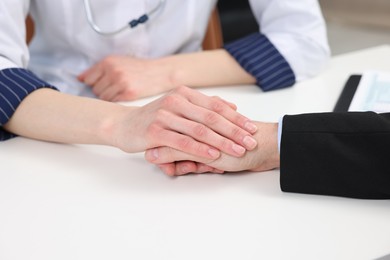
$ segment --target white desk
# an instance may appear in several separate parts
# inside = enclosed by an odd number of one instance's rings
[[[280,192],[278,171],[263,173],[248,173],[221,175],[194,175],[177,178],[169,178],[144,161],[142,154],[126,154],[111,147],[54,144],[19,138],[0,143],[0,260],[11,260],[128,259],[138,260],[149,259],[185,260],[190,259],[301,259],[373,259],[390,253],[390,201],[374,201],[285,193]],[[258,120],[277,120],[281,114],[332,110],[348,74],[361,72],[366,69],[377,69],[390,70],[390,46],[384,46],[335,57],[321,76],[285,90],[263,93],[254,86],[206,89],[203,93],[217,95],[236,103],[243,114]],[[133,103],[142,104],[148,100],[142,100]]]

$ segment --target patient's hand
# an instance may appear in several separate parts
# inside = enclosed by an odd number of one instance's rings
[[[265,123],[257,122],[258,131],[254,136],[258,143],[257,147],[251,151],[247,151],[243,157],[238,158],[222,153],[221,157],[215,160],[214,161],[196,157],[168,147],[161,147],[148,150],[145,154],[145,158],[150,162],[159,166],[160,169],[170,176],[181,175],[189,173],[197,173],[210,172],[221,173],[225,171],[231,172],[235,172],[248,170],[253,171],[264,171],[273,169],[279,167],[280,163],[277,134],[278,130],[278,124],[274,123]]]

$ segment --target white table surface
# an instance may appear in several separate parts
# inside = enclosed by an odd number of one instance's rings
[[[19,138],[0,143],[0,260],[119,259],[170,259],[330,259],[374,259],[390,253],[390,200],[362,200],[322,196],[284,193],[279,190],[279,170],[263,173],[247,173],[220,175],[193,175],[177,178],[169,178],[144,161],[143,154],[127,154],[114,148],[90,145],[68,145],[48,143]],[[275,121],[282,115],[308,112],[331,111],[348,76],[353,73],[361,73],[367,69],[390,70],[390,45],[373,48],[335,57],[320,76],[288,89],[264,93],[254,86],[249,86],[207,89],[201,91],[209,95],[218,95],[237,104],[240,112],[256,120]],[[142,104],[153,99],[149,98],[131,104]]]

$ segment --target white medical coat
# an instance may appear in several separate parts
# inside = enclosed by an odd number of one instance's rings
[[[75,79],[77,75],[108,55],[116,54],[147,58],[159,57],[178,53],[200,51],[209,16],[216,4],[217,0],[167,0],[163,8],[153,15],[147,23],[113,36],[103,36],[95,32],[88,23],[82,0],[0,0],[0,69],[19,67],[28,68],[44,80],[54,85],[64,92],[80,95],[90,95],[89,89]],[[293,70],[298,81],[316,74],[321,68],[329,55],[325,25],[317,0],[250,0],[251,7],[260,26],[260,32],[266,35],[288,62]],[[110,31],[121,27],[130,20],[136,18],[152,9],[158,4],[158,0],[90,0],[96,23],[100,28]],[[35,22],[35,37],[28,48],[25,41],[25,19],[27,12],[31,14]]]

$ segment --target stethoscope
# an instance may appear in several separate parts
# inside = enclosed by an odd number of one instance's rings
[[[103,30],[96,24],[89,0],[84,0],[84,6],[87,18],[89,24],[95,32],[102,35],[109,36],[117,34],[127,29],[128,28],[135,28],[137,25],[142,24],[148,21],[150,16],[152,15],[162,8],[166,0],[159,0],[159,2],[153,9],[146,13],[142,15],[137,19],[133,19],[128,22],[129,23],[120,28],[116,30],[110,31],[105,31]]]

